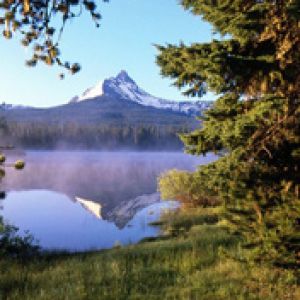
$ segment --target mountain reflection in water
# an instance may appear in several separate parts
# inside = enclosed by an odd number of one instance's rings
[[[75,197],[76,201],[80,203],[84,208],[95,216],[99,219],[102,219],[101,212],[101,204],[96,202],[78,197]]]
[[[157,219],[161,213],[161,209],[170,206],[168,202],[161,203],[157,188],[157,177],[166,170],[173,168],[192,170],[198,165],[213,160],[214,156],[200,157],[194,157],[178,153],[157,152],[151,153],[139,152],[73,152],[29,151],[24,158],[26,162],[26,168],[21,172],[9,170],[1,185],[8,191],[7,199],[0,201],[4,209],[0,212],[6,220],[24,230],[28,229],[40,242],[42,247],[72,250],[87,250],[93,248],[97,249],[112,247],[116,241],[126,244],[136,242],[144,237],[157,235],[159,229],[148,225],[148,223]]]

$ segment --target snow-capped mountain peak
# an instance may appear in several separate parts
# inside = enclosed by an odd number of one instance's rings
[[[103,86],[103,91],[105,95],[112,96],[118,96],[122,98],[123,99],[131,100],[135,102],[137,102],[144,105],[147,105],[146,96],[151,96],[142,90],[128,74],[126,71],[122,71],[115,77],[113,77],[104,81]]]
[[[119,74],[117,75],[115,79],[120,80],[118,81],[123,81],[135,83],[134,82],[132,79],[125,70],[121,70]]]
[[[160,109],[167,109],[188,114],[198,114],[201,110],[206,109],[212,104],[206,101],[184,101],[174,101],[162,99],[151,95],[139,87],[134,80],[130,77],[126,71],[122,70],[116,77],[112,77],[101,82],[100,82],[93,87],[86,90],[81,96],[77,96],[71,99],[71,102],[77,102],[93,98],[99,97],[103,95],[115,98],[122,100],[127,100],[135,102],[144,106],[148,106],[153,107]]]

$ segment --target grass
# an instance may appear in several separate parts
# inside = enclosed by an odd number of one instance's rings
[[[298,290],[294,283],[294,279],[265,268],[253,271],[225,257],[222,250],[232,253],[238,253],[238,239],[232,236],[223,228],[217,224],[219,212],[215,209],[199,210],[195,209],[167,215],[162,218],[160,225],[164,230],[163,238],[150,241],[144,240],[141,244],[103,251],[83,254],[49,254],[23,261],[6,258],[0,258],[0,299],[121,299],[212,299],[296,299]]]

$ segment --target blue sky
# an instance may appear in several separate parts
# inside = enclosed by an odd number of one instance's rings
[[[200,18],[182,9],[177,0],[110,0],[110,3],[101,3],[99,7],[103,17],[100,28],[97,30],[87,14],[67,24],[61,44],[63,58],[73,62],[79,62],[83,68],[79,74],[66,76],[65,80],[59,80],[58,75],[61,70],[56,67],[48,67],[41,64],[35,68],[27,68],[24,64],[25,59],[30,57],[30,52],[20,45],[18,40],[1,41],[0,54],[1,59],[0,66],[0,102],[28,105],[43,107],[58,105],[65,103],[75,95],[80,94],[87,88],[104,79],[115,75],[124,68],[134,80],[145,90],[153,95],[168,99],[178,100],[184,98],[178,90],[172,86],[170,80],[161,77],[159,68],[155,63],[156,48],[152,44],[178,43],[182,41],[188,44],[194,42],[204,42],[212,39],[212,31],[207,23],[202,22]],[[202,99],[211,99],[211,95],[207,95]]]

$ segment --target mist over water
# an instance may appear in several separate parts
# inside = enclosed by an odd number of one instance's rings
[[[159,217],[162,207],[169,206],[167,202],[161,203],[157,188],[157,178],[162,172],[174,168],[186,170],[194,170],[197,165],[207,163],[215,158],[212,154],[205,157],[196,157],[176,152],[113,152],[71,151],[29,151],[25,153],[26,168],[20,172],[9,170],[1,185],[8,194],[5,200],[1,201],[3,207],[2,214],[6,220],[24,230],[28,230],[39,240],[42,247],[52,249],[82,250],[106,248],[112,247],[117,240],[123,244],[137,241],[146,236],[154,236],[158,234],[158,229],[148,225],[149,221],[153,221]]]

